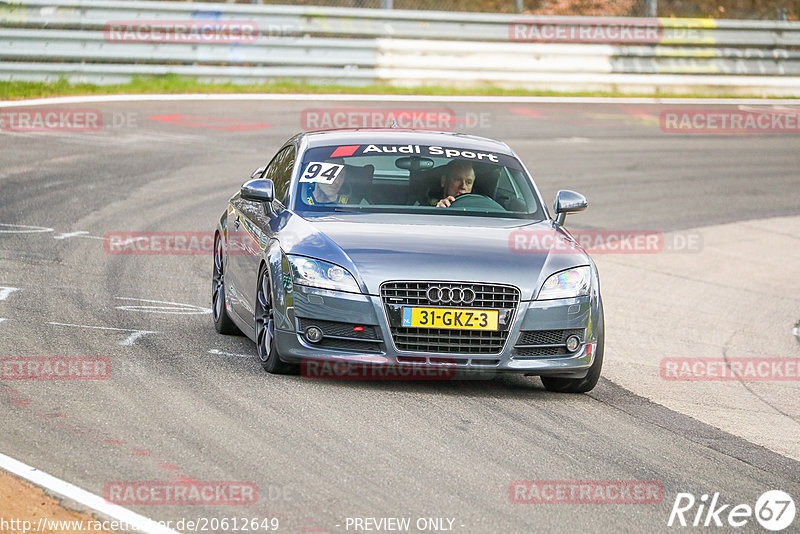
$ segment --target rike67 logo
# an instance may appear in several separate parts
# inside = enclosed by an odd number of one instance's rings
[[[722,503],[718,491],[711,496],[703,493],[698,500],[692,493],[678,493],[667,522],[668,526],[721,527],[731,527],[738,528],[750,524],[753,518],[765,529],[776,532],[785,530],[794,522],[796,511],[796,505],[791,496],[785,492],[778,490],[771,490],[763,493],[756,501],[754,507],[744,503],[735,505]]]

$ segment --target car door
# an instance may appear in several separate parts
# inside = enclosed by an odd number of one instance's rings
[[[270,220],[281,207],[280,202],[273,202],[273,206],[266,206],[262,203],[238,198],[233,203],[234,212],[233,231],[237,253],[232,254],[229,259],[229,268],[237,285],[236,291],[238,298],[236,302],[232,302],[235,312],[249,324],[254,321],[254,315],[259,268],[263,256],[262,252],[267,246],[272,235],[269,225]],[[264,171],[262,178],[272,180],[275,185],[275,199],[283,200],[287,186],[286,182],[287,168],[290,182],[295,152],[293,145],[280,150]]]
[[[241,268],[241,263],[238,259],[248,252],[243,246],[249,241],[244,239],[245,229],[241,223],[242,209],[246,207],[247,202],[243,200],[237,194],[229,203],[227,211],[227,262],[225,274],[226,292],[229,303],[229,310],[244,320],[249,324],[246,301],[243,294],[243,290],[246,285],[246,278]],[[263,174],[265,167],[260,173],[254,172],[251,178],[260,178]]]

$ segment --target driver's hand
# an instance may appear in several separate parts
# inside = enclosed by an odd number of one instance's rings
[[[453,196],[449,196],[445,198],[440,200],[436,205],[436,207],[450,207],[451,203],[455,201],[455,199]]]

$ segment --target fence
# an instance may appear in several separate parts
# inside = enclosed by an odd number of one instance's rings
[[[24,0],[13,3],[0,3],[0,79],[47,81],[63,77],[70,81],[101,84],[122,83],[136,76],[172,73],[214,82],[259,83],[286,79],[347,85],[444,86],[493,86],[539,90],[742,94],[800,96],[800,23],[779,21],[737,21],[704,19],[556,17],[264,5],[167,2],[56,0]]]

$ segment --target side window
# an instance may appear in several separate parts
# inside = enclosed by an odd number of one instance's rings
[[[295,160],[295,150],[293,146],[289,146],[284,149],[275,156],[263,175],[264,179],[270,179],[274,182],[275,190],[275,198],[284,203],[289,186],[291,182],[292,172]]]

